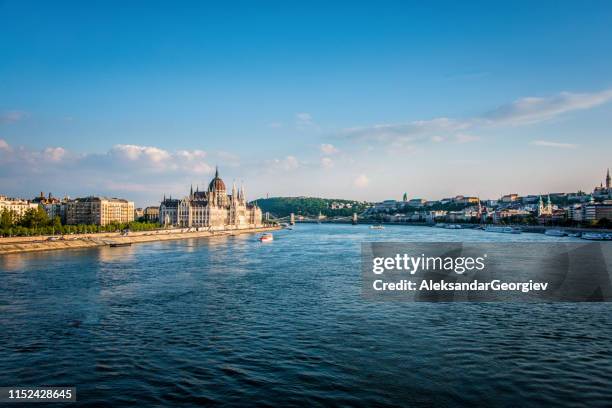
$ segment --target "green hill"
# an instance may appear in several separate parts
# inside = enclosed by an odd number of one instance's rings
[[[257,204],[264,212],[268,212],[277,217],[284,217],[292,213],[296,215],[312,216],[316,216],[320,213],[327,216],[350,216],[354,212],[361,213],[366,207],[367,203],[352,200],[334,199],[328,199],[312,197],[271,197],[273,198],[261,199],[256,200]]]

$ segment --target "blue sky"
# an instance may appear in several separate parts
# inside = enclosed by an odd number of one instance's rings
[[[162,194],[185,195],[190,183],[205,185],[217,163],[226,182],[245,180],[250,198],[272,195],[310,195],[375,200],[400,197],[405,190],[411,197],[439,198],[460,193],[494,197],[504,193],[538,193],[592,189],[612,163],[612,2],[573,2],[287,2],[73,2],[0,1],[0,193],[29,197],[41,191],[72,195],[105,194],[130,198],[142,205],[154,203]]]

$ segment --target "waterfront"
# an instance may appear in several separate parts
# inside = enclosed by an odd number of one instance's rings
[[[78,250],[0,256],[0,327],[0,385],[77,385],[78,406],[130,406],[139,403],[149,406],[216,404],[335,405],[473,406],[478,405],[525,406],[609,406],[612,402],[612,316],[609,303],[577,304],[511,304],[375,303],[362,300],[359,264],[359,244],[363,241],[476,241],[548,242],[576,240],[533,234],[514,235],[422,227],[388,226],[383,230],[371,230],[367,226],[301,224],[293,229],[275,232],[275,242],[261,245],[253,235],[156,242],[120,248],[103,247]]]

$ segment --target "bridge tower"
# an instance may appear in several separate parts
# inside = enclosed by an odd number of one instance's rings
[[[352,218],[352,224],[355,225],[358,223],[358,217],[356,212],[354,212]]]
[[[294,213],[291,213],[290,216],[290,225],[294,225],[295,223],[295,217]]]

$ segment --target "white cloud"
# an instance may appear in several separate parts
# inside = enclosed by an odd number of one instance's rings
[[[321,166],[324,168],[328,169],[333,167],[334,166],[334,162],[331,158],[327,157],[323,157],[322,159],[321,157]]]
[[[312,125],[313,123],[311,114],[304,112],[300,113],[296,113],[296,120],[298,125]]]
[[[279,170],[283,170],[288,171],[297,169],[300,165],[299,161],[295,156],[289,155],[282,159],[274,159],[268,162],[274,169]]]
[[[298,113],[294,116],[296,117],[295,122],[296,129],[300,131],[317,131],[320,129],[314,121],[312,116],[310,113],[302,112],[303,113]]]
[[[564,143],[549,141],[537,140],[530,142],[531,145],[543,147],[561,148],[566,149],[573,149],[577,147],[577,145],[576,144]]]
[[[336,153],[339,151],[338,150],[334,145],[330,144],[321,144],[320,146],[320,150],[323,154],[327,155],[331,155]]]
[[[367,142],[375,142],[398,146],[403,146],[421,142],[435,142],[454,141],[464,143],[478,140],[476,136],[466,133],[483,127],[502,126],[516,126],[537,123],[574,111],[584,110],[596,107],[612,100],[612,89],[590,93],[577,93],[563,92],[547,97],[527,97],[519,99],[482,115],[464,119],[457,119],[442,117],[426,120],[419,120],[405,123],[387,124],[377,124],[370,126],[348,128],[341,131],[339,136]]]
[[[480,139],[479,137],[475,136],[465,133],[459,133],[455,135],[455,139],[457,143],[467,143],[477,141],[481,140]]]
[[[26,191],[44,188],[62,195],[67,194],[75,196],[93,194],[120,196],[132,199],[144,199],[149,203],[153,203],[165,193],[186,194],[190,182],[206,184],[215,169],[207,161],[207,153],[202,150],[181,150],[173,152],[152,146],[127,145],[115,145],[105,153],[85,154],[77,154],[62,147],[48,147],[41,150],[35,150],[19,146],[11,146],[4,140],[0,140],[0,184],[14,191]],[[220,161],[221,167],[226,168],[224,162]],[[26,197],[31,193],[24,193]]]
[[[4,139],[0,139],[0,151],[10,152],[12,150],[10,146]]]
[[[194,150],[190,151],[186,150],[180,150],[176,152],[176,156],[179,158],[190,161],[195,160],[200,160],[204,158],[208,154],[204,151],[200,150]]]
[[[362,174],[360,175],[354,179],[353,184],[355,187],[360,188],[364,188],[368,186],[370,181],[368,177],[364,174]]]
[[[507,105],[502,106],[484,115],[483,119],[495,124],[520,125],[534,123],[544,121],[568,112],[589,109],[604,104],[612,99],[612,89],[591,93],[578,93],[562,92],[558,94],[547,97],[527,97],[519,99]]]
[[[162,149],[156,147],[148,146],[131,145],[117,144],[111,150],[111,154],[119,158],[131,161],[137,161],[144,160],[153,163],[161,163],[168,160],[171,156],[170,153]]]
[[[43,156],[48,160],[54,162],[58,162],[62,160],[65,156],[66,155],[66,151],[64,148],[60,147],[47,147],[43,152]]]
[[[357,127],[345,129],[342,133],[345,137],[382,142],[391,142],[400,141],[403,143],[421,141],[426,139],[437,138],[439,142],[441,133],[458,131],[470,127],[470,121],[461,121],[443,117],[428,120],[422,120],[401,124],[379,124],[367,127]]]

